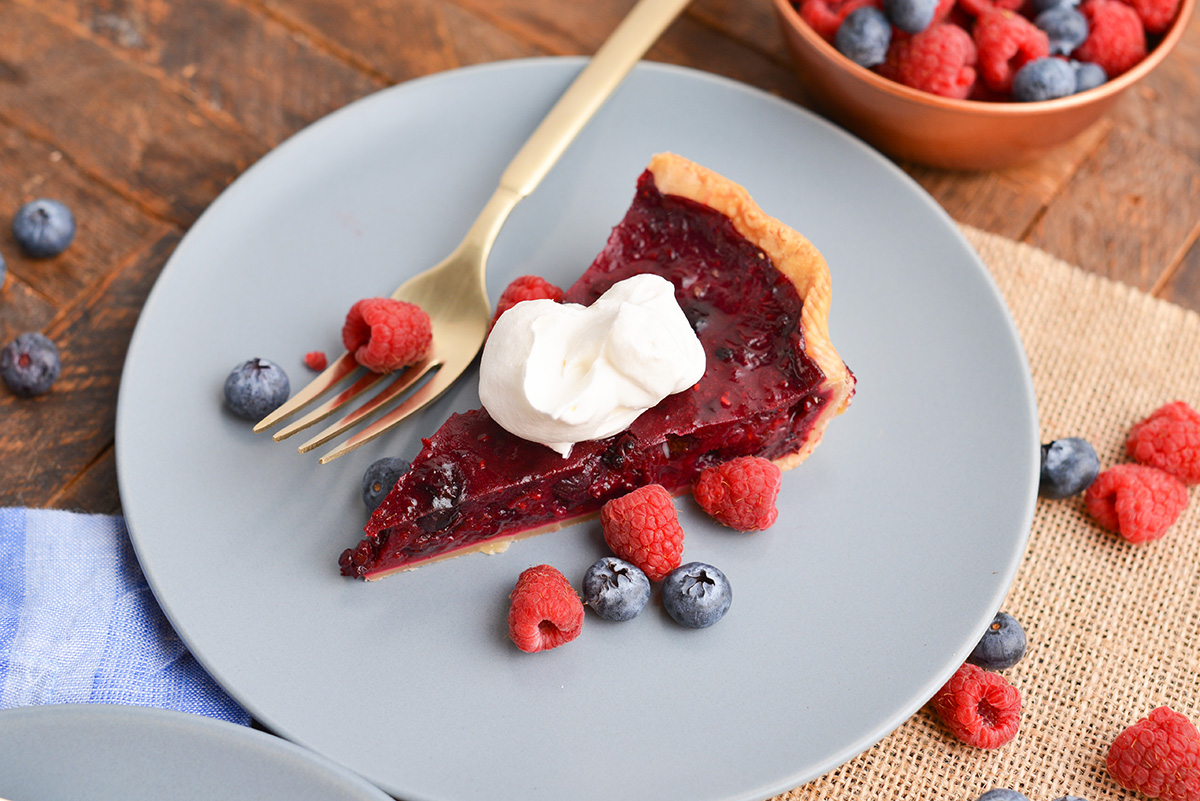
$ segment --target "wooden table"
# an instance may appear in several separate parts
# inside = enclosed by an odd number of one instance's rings
[[[146,294],[183,234],[210,202],[247,167],[292,133],[350,101],[397,82],[470,64],[522,57],[590,54],[632,6],[632,0],[593,0],[587,3],[510,0],[0,0],[0,220],[0,251],[8,261],[8,278],[0,294],[0,340],[5,343],[24,331],[41,330],[57,342],[64,356],[64,373],[48,396],[23,401],[0,389],[0,504],[110,512],[120,511],[113,447],[114,415],[124,354]],[[1200,14],[1176,51],[1144,84],[1127,93],[1116,110],[1071,143],[1036,163],[997,172],[955,173],[902,164],[959,222],[1028,242],[1079,266],[1200,311]],[[650,53],[649,58],[719,73],[804,105],[769,1],[697,0]],[[21,257],[6,224],[20,204],[42,195],[57,197],[74,209],[81,230],[70,250],[56,259],[38,262]]]

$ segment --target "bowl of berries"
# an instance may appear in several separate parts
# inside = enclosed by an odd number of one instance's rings
[[[1125,90],[1155,69],[1181,40],[1197,0],[773,0],[799,76],[817,109],[890,156],[937,167],[974,170],[999,168],[1031,160],[1072,139],[1102,116]]]

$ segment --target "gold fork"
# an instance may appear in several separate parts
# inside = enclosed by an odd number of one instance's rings
[[[639,0],[583,69],[506,168],[495,191],[457,248],[443,262],[403,283],[391,296],[421,306],[430,316],[433,326],[433,345],[429,357],[394,374],[383,375],[366,372],[353,383],[273,435],[275,441],[283,440],[341,410],[383,381],[391,380],[385,388],[299,447],[301,454],[320,446],[382,412],[421,381],[425,381],[397,405],[320,458],[322,465],[381,435],[439,397],[473,361],[486,336],[491,315],[484,277],[488,255],[501,226],[517,203],[532,192],[576,136],[644,54],[690,0]],[[263,431],[292,416],[360,370],[352,353],[344,353],[309,384],[253,427],[255,432]]]

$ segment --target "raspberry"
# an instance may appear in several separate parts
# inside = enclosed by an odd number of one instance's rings
[[[539,276],[525,275],[514,279],[503,291],[498,300],[491,324],[492,326],[502,314],[513,306],[522,301],[538,299],[549,299],[559,303],[565,294],[562,289],[548,282]]]
[[[1151,713],[1119,734],[1111,746],[1106,761],[1108,771],[1114,780],[1123,787],[1165,801],[1200,801],[1200,733],[1187,717],[1164,706],[1154,709]]]
[[[1023,17],[1010,11],[994,10],[986,12],[978,17],[973,32],[974,41],[978,49],[979,71],[983,80],[990,89],[1005,93],[1010,92],[1016,72],[1027,63],[1049,55],[1049,40],[1047,34]]]
[[[310,369],[316,371],[323,371],[327,366],[327,357],[325,353],[321,351],[313,351],[305,354],[304,361],[305,365]]]
[[[1114,78],[1130,69],[1145,57],[1147,50],[1144,26],[1134,9],[1118,0],[1086,0],[1079,9],[1089,23],[1089,36],[1072,54],[1072,58],[1079,61],[1096,63],[1103,68],[1109,79]]]
[[[1122,464],[1113,467],[1101,473],[1085,493],[1085,503],[1090,514],[1102,527],[1117,532],[1130,543],[1141,543],[1161,538],[1188,503],[1187,490],[1183,483],[1173,476],[1155,467],[1133,464]]]
[[[776,520],[778,513],[775,503],[781,486],[781,472],[779,467],[763,457],[744,456],[702,471],[693,489],[693,494],[698,504],[721,524],[743,531],[760,530],[770,527]]]
[[[978,17],[994,10],[1001,10],[1016,11],[1023,5],[1023,0],[958,0],[957,6],[973,17]]]
[[[429,317],[421,308],[413,304],[388,298],[370,298],[356,302],[349,311],[342,330],[343,343],[359,364],[374,372],[385,373],[418,361],[427,355],[432,341],[432,325]]]
[[[1175,476],[1188,485],[1200,484],[1200,414],[1182,401],[1176,401],[1160,408],[1132,428],[1127,438],[1126,447],[1129,456],[1139,463],[1159,468]]]
[[[882,0],[801,0],[798,7],[799,14],[817,34],[833,44],[838,29],[847,16],[857,9],[869,6],[882,10]]]
[[[1174,19],[1179,7],[1179,0],[1123,0],[1131,6],[1141,21],[1144,29],[1147,33],[1156,34],[1164,33],[1170,26]]]
[[[660,581],[681,563],[684,536],[671,495],[662,485],[652,484],[637,489],[621,497],[609,501],[601,508],[601,521],[606,543],[615,555],[633,564],[644,572],[651,581]]]
[[[528,568],[521,573],[510,596],[510,608],[508,616],[509,635],[520,650],[530,653],[553,648],[575,639],[581,631],[584,620],[584,607],[571,584],[561,572],[552,566],[544,564]]]
[[[975,82],[976,49],[969,36],[961,27],[948,23],[939,23],[912,37],[894,37],[886,59],[877,69],[881,75],[910,87],[942,96],[961,99],[966,98]]]
[[[998,748],[1013,739],[1018,729],[1020,718],[1021,700],[1019,691],[1000,674],[988,671],[966,662],[934,696],[931,703],[942,720],[955,736],[969,745],[987,749]]]

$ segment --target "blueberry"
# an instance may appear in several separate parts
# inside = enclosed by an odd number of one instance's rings
[[[0,289],[3,288],[5,282],[7,271],[7,265],[2,253],[0,256]]]
[[[61,372],[61,360],[56,346],[51,340],[39,332],[29,332],[20,335],[0,352],[0,376],[13,393],[21,397],[30,397],[40,395],[48,391]]]
[[[650,582],[644,572],[631,563],[615,557],[603,557],[588,569],[583,580],[583,602],[595,611],[601,618],[612,621],[625,621],[636,617],[646,605],[650,597],[651,589]]]
[[[76,230],[75,218],[69,208],[57,200],[42,198],[27,203],[19,209],[12,222],[12,232],[17,242],[26,254],[35,258],[49,258],[61,253],[72,243]]]
[[[1027,644],[1026,634],[1018,621],[1012,616],[1003,612],[998,612],[985,633],[967,658],[968,662],[986,670],[1004,670],[1018,663],[1026,652]]]
[[[1084,801],[1086,800],[1078,796],[1070,795],[1064,795],[1053,800],[1056,801]]]
[[[1089,27],[1086,17],[1071,5],[1060,5],[1039,13],[1035,19],[1035,26],[1045,32],[1049,39],[1049,55],[1069,55],[1088,38]]]
[[[975,801],[1029,801],[1028,797],[1022,793],[1008,788],[994,788],[979,796]]]
[[[1081,493],[1089,487],[1099,474],[1100,466],[1096,452],[1087,440],[1075,437],[1055,440],[1041,446],[1041,469],[1039,493],[1042,497],[1050,499],[1064,499]]]
[[[232,412],[240,417],[256,421],[261,419],[281,405],[289,397],[290,385],[286,372],[277,364],[267,359],[253,358],[239,365],[230,372],[224,383],[224,396],[227,405]]]
[[[1024,102],[1044,101],[1067,96],[1074,93],[1076,87],[1075,72],[1068,62],[1057,58],[1043,57],[1029,62],[1019,69],[1013,79],[1012,94],[1016,100]]]
[[[931,23],[938,4],[938,0],[883,0],[883,9],[888,20],[897,28],[905,32],[915,34],[924,31]]]
[[[364,473],[362,481],[362,499],[368,510],[374,511],[382,500],[391,490],[401,475],[408,471],[410,464],[407,460],[397,457],[384,457],[372,463]]]
[[[875,7],[866,6],[856,10],[847,16],[838,28],[835,38],[835,45],[838,51],[857,64],[868,68],[884,62],[890,44],[892,27],[884,13]],[[722,358],[719,348],[716,357]],[[729,356],[722,360],[730,358],[733,354],[729,350]]]
[[[662,588],[662,601],[665,609],[675,621],[690,628],[703,628],[713,625],[725,615],[731,604],[731,586],[724,573],[711,565],[699,562],[690,562],[675,569],[665,578]]]
[[[1097,87],[1107,82],[1108,77],[1103,67],[1093,62],[1082,62],[1072,60],[1070,63],[1075,70],[1076,76],[1076,92],[1083,92]]]

